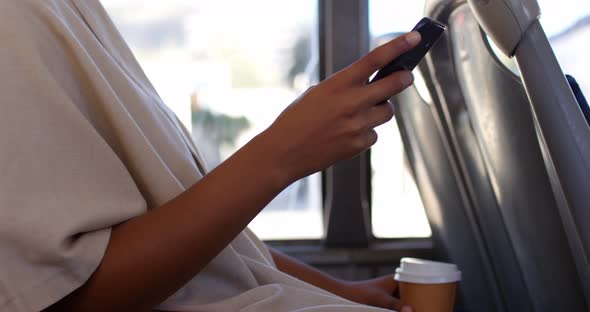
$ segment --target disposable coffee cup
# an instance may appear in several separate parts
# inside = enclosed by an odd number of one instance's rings
[[[400,267],[396,269],[394,279],[399,282],[400,296],[403,305],[408,305],[412,307],[414,312],[452,312],[455,302],[456,287],[461,279],[461,274],[456,265],[448,263],[437,262],[412,258],[402,258]]]

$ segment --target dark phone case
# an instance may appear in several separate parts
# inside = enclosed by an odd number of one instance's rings
[[[421,42],[414,48],[398,57],[378,71],[378,73],[369,82],[369,84],[388,76],[397,71],[404,70],[413,70],[440,38],[446,29],[445,25],[429,18],[425,17],[419,21],[412,31],[417,31],[421,34],[422,38]]]

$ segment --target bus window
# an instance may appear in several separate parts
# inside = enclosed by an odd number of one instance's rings
[[[586,55],[590,45],[588,38],[590,38],[590,2],[583,0],[566,0],[562,1],[542,0],[538,0],[542,14],[540,20],[550,42],[557,59],[564,73],[574,76],[578,81],[583,92],[586,94],[590,94],[590,72],[586,69],[590,68],[590,61]],[[501,62],[517,75],[520,75],[516,62],[502,53],[492,40],[488,40],[493,51]]]
[[[372,223],[374,236],[378,238],[430,237],[431,232],[420,197],[406,158],[403,145],[397,124],[393,121],[378,128],[379,141],[371,150],[372,178]],[[387,34],[407,32],[423,17],[424,1],[386,0],[369,0],[369,16],[371,37],[375,40]],[[416,84],[421,86],[420,76],[416,74]]]
[[[575,77],[578,81],[583,91],[586,95],[590,94],[590,60],[587,56],[590,46],[590,1],[584,0],[563,0],[559,1],[551,0],[538,0],[542,14],[540,20],[550,41],[557,58],[565,74],[569,74]]]
[[[271,124],[283,109],[318,79],[317,0],[278,1],[268,0],[238,1],[220,0],[215,1],[101,0],[162,98],[192,132],[195,141],[210,168],[214,167]],[[250,224],[250,228],[261,238],[269,240],[302,239],[318,239],[323,236],[322,213],[321,174],[316,174],[293,184],[283,192]]]

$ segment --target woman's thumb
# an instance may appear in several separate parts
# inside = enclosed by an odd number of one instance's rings
[[[404,308],[403,306],[400,312],[411,312],[413,311],[412,308],[408,306],[404,306]]]

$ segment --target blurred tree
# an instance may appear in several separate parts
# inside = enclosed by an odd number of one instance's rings
[[[285,78],[292,87],[298,74],[304,73],[309,62],[312,56],[312,40],[311,31],[306,28],[302,28],[290,51],[291,65],[289,69]]]
[[[232,117],[222,114],[214,113],[206,109],[201,109],[199,110],[193,110],[192,115],[192,121],[194,125],[197,125],[211,137],[214,141],[220,145],[224,144],[235,145],[235,142],[239,134],[250,127],[250,123],[248,119],[244,117]]]

